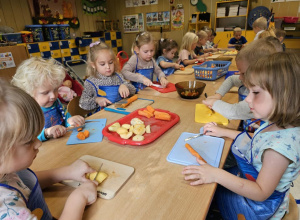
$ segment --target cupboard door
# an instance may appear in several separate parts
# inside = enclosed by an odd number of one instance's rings
[[[218,48],[227,48],[228,43],[230,38],[231,38],[232,34],[232,32],[216,32],[216,36],[214,40],[215,45],[216,44],[218,43]]]
[[[250,31],[246,31],[246,36],[245,36],[248,42],[249,43],[253,41],[255,37],[256,34],[255,34],[253,30],[248,30]]]

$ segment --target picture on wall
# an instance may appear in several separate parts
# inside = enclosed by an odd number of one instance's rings
[[[147,13],[146,16],[146,21],[147,31],[160,31],[161,27],[164,31],[169,31],[170,29],[170,12],[168,11],[161,11],[159,12],[155,12]]]
[[[134,14],[132,15],[127,15],[123,16],[123,23],[124,33],[135,32],[139,32],[139,16],[138,14]]]
[[[156,4],[158,4],[158,0],[125,0],[125,7],[135,7],[146,6]]]
[[[182,9],[173,8],[171,11],[171,20],[172,30],[180,30],[184,28],[184,9],[180,8]]]
[[[144,30],[144,18],[143,13],[139,13],[138,16],[139,20],[138,18],[139,22],[139,32],[145,31]]]

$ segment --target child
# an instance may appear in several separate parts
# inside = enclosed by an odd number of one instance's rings
[[[163,87],[167,86],[168,82],[165,75],[156,63],[153,57],[155,52],[155,48],[152,36],[149,32],[142,32],[137,35],[133,44],[132,48],[134,48],[134,55],[132,55],[128,61],[123,67],[121,73],[124,75],[125,79],[132,81],[137,90],[143,89],[147,86],[152,86],[153,74],[155,74]]]
[[[256,35],[254,39],[255,40],[257,40],[259,36],[263,31],[267,29],[267,19],[264,17],[260,17],[254,21],[252,25],[253,31],[254,31]]]
[[[270,42],[275,47],[277,52],[282,52],[283,50],[282,44],[280,42],[277,38],[272,36],[269,36],[264,38],[265,40]]]
[[[203,46],[202,46],[205,53],[210,52],[214,52],[218,51],[217,46],[218,48],[218,44],[214,44],[214,39],[216,35],[215,31],[207,26],[204,26],[201,30],[205,31],[206,32],[208,36],[208,40],[207,40],[205,45]]]
[[[86,173],[96,172],[82,160],[77,160],[71,165],[51,170],[39,171],[35,173],[27,167],[30,167],[37,154],[42,143],[37,139],[37,135],[42,131],[44,124],[44,118],[42,110],[36,101],[28,94],[19,88],[8,84],[0,80],[0,118],[1,122],[0,127],[0,189],[0,213],[1,219],[53,219],[43,197],[41,189],[64,180],[75,180],[83,182],[78,188],[73,191],[67,200],[60,219],[82,219],[82,217],[85,206],[96,202],[97,196],[96,181],[95,183],[85,178]]]
[[[63,136],[67,131],[66,127],[83,125],[85,121],[83,117],[78,115],[72,117],[66,110],[58,98],[58,89],[62,84],[65,77],[65,70],[62,65],[58,64],[58,62],[51,58],[47,60],[39,57],[31,57],[20,64],[12,80],[12,84],[21,88],[33,97],[41,107],[44,114],[45,122],[44,128],[38,138],[41,141],[45,141],[51,138],[57,138]]]
[[[196,185],[215,182],[219,184],[215,198],[222,215],[223,219],[237,219],[238,214],[244,215],[245,219],[281,219],[289,209],[289,190],[292,182],[298,177],[300,169],[300,150],[299,146],[300,138],[300,110],[299,106],[300,100],[298,95],[300,91],[300,58],[295,54],[291,54],[279,52],[260,59],[255,63],[251,65],[245,74],[245,85],[249,88],[250,92],[246,99],[249,106],[255,117],[267,121],[254,134],[253,138],[246,132],[239,133],[236,131],[218,127],[213,123],[209,123],[204,126],[204,131],[207,135],[221,137],[225,136],[234,139],[231,149],[239,165],[226,171],[221,169],[212,167],[200,160],[197,160],[201,166],[189,166],[184,168],[183,172],[186,180],[192,180],[191,185]]]
[[[269,29],[262,32],[260,34],[258,37],[258,39],[265,38],[271,36],[276,37],[275,33],[275,29],[271,28],[269,28]]]
[[[176,69],[179,69],[183,67],[183,65],[180,65],[176,63],[173,63],[173,60],[174,56],[178,49],[178,45],[177,42],[171,39],[164,39],[158,42],[157,58],[158,57],[156,61],[157,65],[159,66],[166,76],[173,74]]]
[[[80,107],[86,110],[94,110],[98,111],[102,108],[108,105],[119,101],[122,99],[135,94],[136,90],[133,85],[125,80],[122,74],[119,74],[114,71],[118,69],[117,59],[115,55],[111,48],[103,42],[98,41],[91,44],[90,49],[88,54],[87,71],[88,78],[84,81],[84,89],[79,102]]]
[[[229,77],[222,83],[221,87],[217,90],[215,95],[209,97],[202,102],[206,105],[230,120],[234,119],[243,120],[253,118],[253,114],[251,113],[248,104],[243,99],[248,95],[249,91],[243,86],[244,73],[245,73],[249,65],[255,62],[260,58],[264,57],[270,54],[277,52],[274,46],[269,42],[263,39],[261,39],[254,42],[254,41],[250,43],[239,52],[236,57],[236,65],[239,71],[239,75],[234,75]],[[233,87],[239,87],[239,95],[240,99],[238,103],[232,104],[222,101],[221,98]],[[257,48],[261,48],[258,51]]]
[[[236,27],[233,31],[233,33],[234,37],[230,39],[228,44],[228,48],[233,48],[231,47],[239,46],[244,47],[247,42],[246,38],[243,36],[242,35],[242,29],[238,27]]]
[[[278,39],[282,45],[283,51],[287,50],[286,49],[285,43],[283,43],[284,39],[285,39],[286,33],[285,31],[280,29],[276,29],[275,34]]]
[[[197,31],[198,41],[194,50],[194,52],[196,55],[201,57],[204,58],[210,55],[204,51],[204,46],[205,46],[208,39],[208,34],[204,31],[200,30],[198,33]]]
[[[202,62],[206,59],[197,56],[194,51],[198,42],[198,37],[195,33],[189,32],[187,32],[184,36],[182,40],[182,44],[181,45],[179,55],[179,60],[181,65],[185,66],[189,65],[194,64],[197,62]]]

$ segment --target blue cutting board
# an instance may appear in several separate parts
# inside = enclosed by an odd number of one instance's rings
[[[215,137],[207,136],[205,135],[191,140],[185,141],[186,138],[197,135],[193,133],[183,132],[180,136],[167,157],[167,161],[183,165],[199,165],[195,158],[188,150],[185,146],[186,143],[190,144],[194,150],[198,152],[204,160],[206,160],[208,164],[215,167],[219,167],[220,160],[221,158],[224,145],[224,139]]]
[[[101,142],[103,138],[102,130],[106,125],[106,119],[94,119],[92,120],[86,120],[86,122],[91,121],[98,121],[96,122],[86,123],[85,126],[86,127],[82,130],[89,130],[90,134],[90,135],[87,139],[83,140],[80,140],[76,137],[78,133],[77,129],[73,131],[67,142],[67,145],[81,144],[86,143],[90,143]]]

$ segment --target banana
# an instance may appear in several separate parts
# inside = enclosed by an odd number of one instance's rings
[[[120,134],[120,137],[123,139],[128,139],[134,134],[131,132],[127,132],[129,133]]]
[[[144,140],[144,136],[140,135],[136,135],[131,139],[134,141],[143,141]]]
[[[120,128],[120,124],[117,122],[108,127],[108,130],[114,132],[116,132],[117,129]]]
[[[135,126],[134,124],[133,132],[134,134],[139,135],[143,135],[145,132],[146,131],[145,126],[144,124],[136,124]]]

